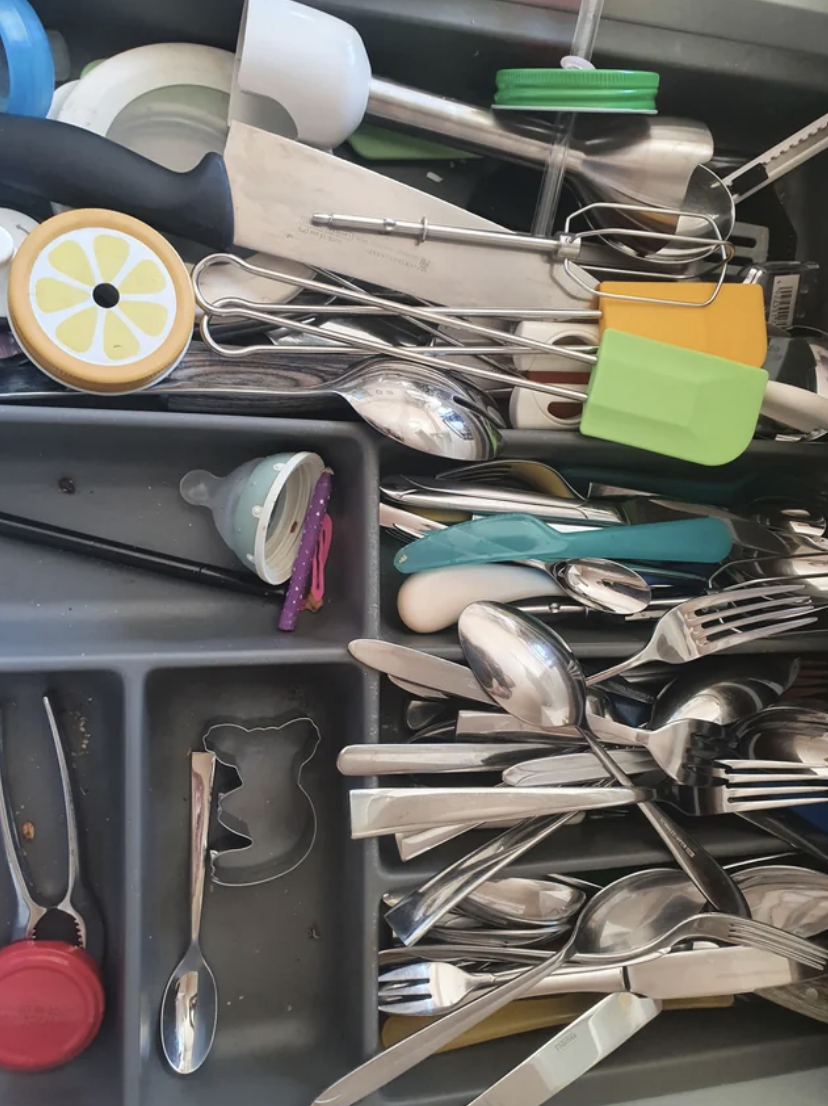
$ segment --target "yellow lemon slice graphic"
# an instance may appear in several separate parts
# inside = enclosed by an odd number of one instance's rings
[[[162,378],[182,358],[191,338],[194,319],[194,299],[188,272],[176,252],[163,237],[140,221],[119,213],[95,209],[68,211],[40,225],[24,242],[13,261],[9,279],[9,322],[21,347],[38,366],[54,378],[76,389],[102,393],[124,393],[139,390]]]

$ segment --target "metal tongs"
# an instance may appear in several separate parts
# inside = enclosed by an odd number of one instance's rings
[[[63,744],[49,697],[44,694],[43,701],[58,763],[66,821],[67,847],[67,868],[66,891],[60,902],[54,905],[48,905],[38,901],[32,893],[22,867],[20,843],[12,817],[4,775],[4,756],[2,726],[0,721],[0,834],[13,885],[16,903],[11,935],[11,941],[37,940],[43,938],[38,929],[48,915],[60,914],[69,919],[74,937],[69,943],[83,949],[87,949],[87,924],[76,904],[79,887],[79,856],[77,826],[70,778]]]

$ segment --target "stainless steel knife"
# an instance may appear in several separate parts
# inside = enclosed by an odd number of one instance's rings
[[[585,744],[576,729],[571,727],[571,734],[564,733],[565,727],[554,734],[538,734],[536,729],[502,711],[458,710],[453,732],[456,738],[466,738],[471,737],[493,739],[538,737],[543,736],[547,744]]]
[[[358,639],[349,643],[348,650],[354,658],[369,667],[412,684],[433,689],[458,698],[471,700],[493,706],[493,702],[483,690],[469,669],[461,665],[396,644],[372,639]]]
[[[598,782],[608,778],[608,774],[590,751],[541,757],[534,753],[535,759],[529,759],[507,767],[503,772],[502,781],[508,785],[532,788]],[[613,758],[621,769],[628,774],[649,773],[659,768],[646,749],[628,748],[613,751]],[[522,743],[515,743],[516,747],[522,747]]]
[[[428,689],[458,698],[494,705],[469,669],[463,665],[394,643],[371,639],[354,639],[347,648],[354,658],[369,667],[386,674],[408,687],[416,686],[419,690]],[[592,732],[602,739],[619,744],[637,744],[637,731],[633,728],[588,712],[587,719]],[[570,736],[565,727],[555,731],[559,736]],[[506,726],[504,733],[520,732]],[[571,735],[577,737],[578,730],[569,728]]]
[[[629,787],[587,787],[487,788],[391,788],[355,789],[350,792],[351,835],[353,839],[406,832],[436,826],[469,824],[474,825],[489,821],[502,822],[608,808],[650,801],[654,796],[652,789]]]
[[[469,1106],[540,1106],[597,1064],[654,1019],[661,1011],[660,1001],[633,994],[614,994],[602,1000],[563,1030],[472,1102]]]
[[[311,223],[314,212],[345,210],[365,215],[393,210],[399,217],[462,225],[468,228],[492,229],[496,225],[461,208],[334,155],[235,121],[231,123],[223,156],[209,152],[195,168],[185,173],[173,172],[104,137],[66,123],[4,114],[0,120],[0,182],[35,196],[76,207],[108,208],[138,217],[158,228],[222,251],[237,245],[342,274],[441,303],[462,303],[469,306],[510,308],[589,307],[589,296],[539,254],[481,247],[466,252],[435,242],[388,237],[379,242],[365,235],[334,233]],[[580,269],[578,274],[590,288],[595,281]]]
[[[501,771],[514,765],[524,763],[534,754],[539,755],[548,746],[522,742],[502,743],[491,742],[467,743],[451,742],[437,743],[415,742],[399,744],[366,744],[343,747],[337,759],[337,769],[344,776],[366,776],[414,773],[456,773]],[[643,751],[651,769],[654,765],[650,757]],[[593,773],[597,770],[597,762],[591,757]]]
[[[628,991],[659,1000],[751,993],[760,989],[785,986],[806,981],[816,975],[816,971],[772,953],[751,947],[734,946],[725,948],[696,949],[684,952],[674,952],[623,967],[570,967],[560,970],[539,983],[529,994],[535,996],[574,992],[591,992]]]
[[[618,507],[599,502],[594,504],[588,502],[550,496],[536,491],[511,489],[484,485],[452,484],[446,479],[400,476],[391,476],[381,482],[381,492],[399,508],[436,509],[462,512],[474,515],[522,512],[532,514],[547,522],[580,524],[576,528],[624,525],[625,519]]]

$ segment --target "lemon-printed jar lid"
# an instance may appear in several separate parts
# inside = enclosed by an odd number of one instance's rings
[[[60,382],[82,390],[105,393],[131,392],[145,387],[169,373],[183,354],[191,340],[194,317],[194,299],[189,275],[177,253],[162,236],[138,220],[111,211],[86,209],[67,212],[47,221],[29,236],[14,258],[9,279],[9,321],[21,346],[37,365]]]

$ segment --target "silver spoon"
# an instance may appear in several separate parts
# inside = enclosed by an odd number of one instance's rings
[[[681,870],[661,868],[635,872],[620,878],[611,885],[619,895],[608,905],[600,900],[584,923],[584,939],[589,939],[591,954],[633,956],[637,949],[658,937],[667,929],[698,914],[704,905],[703,896]],[[745,868],[734,873],[733,877],[745,896],[752,918],[798,936],[811,937],[828,929],[828,874],[791,865],[767,865]]]
[[[625,787],[632,783],[595,737],[585,729],[586,687],[580,664],[563,639],[540,621],[500,604],[481,602],[468,605],[458,621],[459,638],[468,664],[484,690],[507,711],[526,723],[549,729],[564,725],[579,726],[593,752],[612,776]],[[726,914],[747,916],[747,906],[741,893],[722,867],[681,827],[655,803],[646,801],[638,805],[679,865],[718,911]]]
[[[486,882],[459,902],[453,911],[447,912],[442,919],[442,926],[460,929],[479,929],[483,926],[505,929],[522,927],[530,932],[533,928],[565,925],[580,909],[587,897],[583,890],[553,880],[511,877]],[[382,901],[390,908],[402,901],[402,894],[385,893]]]
[[[615,889],[615,895],[607,899],[600,893],[591,900],[583,926],[584,937],[588,936],[591,954],[617,953],[620,957],[632,954],[639,946],[647,944],[665,931],[699,913],[704,904],[704,897],[681,870],[660,868],[633,872],[616,880],[609,887]]]
[[[389,361],[382,361],[356,369],[325,389],[343,397],[366,422],[381,433],[416,450],[455,460],[472,461],[489,459],[498,453],[501,441],[488,401],[477,390],[432,369]]]
[[[745,894],[750,903],[753,917],[760,921],[784,925],[787,931],[805,937],[811,937],[824,932],[828,927],[828,875],[808,869],[784,868],[780,869],[799,881],[802,876],[806,882],[799,882],[797,889],[785,886],[783,894],[773,893],[775,889],[769,888],[770,893],[760,897],[755,904],[752,900],[752,886],[745,885]],[[824,975],[804,982],[764,989],[755,992],[761,997],[815,1020],[828,1023],[828,976]],[[752,879],[761,880],[761,868],[749,873]],[[811,896],[811,892],[819,888],[820,898],[816,903]]]
[[[162,1048],[166,1059],[173,1070],[182,1075],[193,1073],[204,1063],[211,1049],[216,1031],[218,999],[215,978],[203,955],[199,942],[205,878],[209,822],[216,759],[213,753],[196,752],[191,755],[191,837],[190,860],[191,938],[190,946],[168,981],[162,1001],[160,1023]]]
[[[577,558],[554,564],[551,575],[569,596],[591,609],[603,612],[624,615],[639,613],[648,607],[652,599],[651,589],[645,579],[632,569],[611,560],[592,558]]]
[[[416,450],[459,461],[487,460],[495,456],[500,447],[499,429],[504,423],[492,401],[485,394],[464,381],[459,381],[433,368],[390,359],[367,361],[343,375],[312,388],[291,387],[291,371],[274,371],[263,385],[255,383],[248,387],[232,376],[232,369],[212,379],[209,373],[196,374],[165,390],[165,395],[182,396],[194,391],[200,398],[223,395],[283,397],[293,399],[339,395],[370,425],[383,434]]]
[[[680,870],[673,868],[649,868],[617,879],[605,890],[612,890],[611,897],[599,892],[584,909],[580,929],[584,958],[614,956],[622,960],[635,957],[639,949],[660,938],[664,932],[697,915],[704,906],[703,895]],[[742,869],[732,877],[743,892],[753,919],[801,937],[812,937],[828,927],[828,875],[789,865],[767,865]]]
[[[684,670],[660,692],[654,703],[650,726],[655,729],[681,719],[691,719],[715,722],[726,727],[773,704],[796,678],[798,663],[795,658],[779,657],[732,656],[728,658],[718,656],[703,659]]]
[[[552,922],[560,922],[569,919],[581,908],[586,898],[585,892],[545,879],[511,877],[492,881],[484,884],[460,903],[457,908],[473,917],[499,919],[526,926],[545,926]]]

